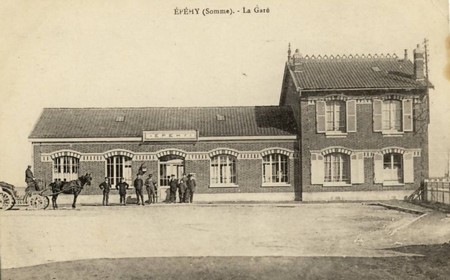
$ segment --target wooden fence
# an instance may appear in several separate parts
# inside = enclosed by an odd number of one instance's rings
[[[423,199],[428,202],[436,202],[445,204],[450,206],[450,178],[442,178],[426,179],[424,182],[424,194]]]

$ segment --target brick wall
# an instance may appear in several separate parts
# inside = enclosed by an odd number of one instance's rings
[[[303,191],[307,192],[316,191],[338,191],[373,190],[414,189],[418,187],[421,180],[428,176],[428,149],[427,120],[418,117],[422,104],[416,105],[414,123],[416,129],[412,132],[404,132],[401,136],[391,137],[385,136],[380,132],[373,132],[373,106],[371,102],[367,103],[362,102],[357,104],[357,132],[351,133],[350,131],[347,136],[343,138],[329,138],[323,133],[317,133],[316,126],[316,106],[307,103],[309,98],[307,95],[302,98],[300,106],[301,116],[300,138],[302,143],[301,154],[301,173]],[[414,183],[401,186],[389,187],[374,183],[374,175],[373,158],[364,158],[364,169],[365,177],[364,184],[359,184],[348,187],[326,187],[319,185],[311,185],[311,150],[321,150],[329,147],[343,147],[353,150],[379,150],[383,148],[394,147],[398,147],[406,149],[421,149],[421,153],[420,157],[414,157]],[[360,95],[365,97],[374,95],[374,92],[361,92]],[[411,92],[411,98],[415,93],[417,97],[417,92]]]
[[[258,152],[267,148],[273,148],[278,147],[288,149],[298,153],[296,140],[290,141],[230,141],[187,143],[132,143],[128,142],[118,143],[77,143],[33,144],[34,153],[36,176],[41,178],[45,172],[49,183],[52,175],[52,162],[41,162],[41,155],[63,150],[70,150],[82,153],[97,153],[101,154],[114,149],[121,149],[139,153],[154,153],[166,149],[178,149],[188,152],[207,152],[219,148],[227,148],[244,152]],[[291,159],[289,166],[289,175],[291,186],[287,187],[261,187],[262,181],[262,159],[237,159],[237,172],[238,188],[224,188],[210,187],[210,158],[205,159],[185,160],[185,172],[190,173],[196,173],[196,177],[198,186],[197,193],[217,193],[240,192],[246,193],[263,192],[290,192],[297,191],[301,188],[296,184],[300,184],[299,173],[294,168],[299,166],[298,159]],[[82,194],[100,194],[101,190],[97,186],[104,180],[105,172],[105,162],[102,157],[100,161],[80,161],[80,175],[91,171],[93,179],[91,186],[86,186]],[[147,168],[147,173],[153,173],[155,178],[159,178],[158,160],[132,160],[132,173],[134,179],[141,164],[144,163]]]

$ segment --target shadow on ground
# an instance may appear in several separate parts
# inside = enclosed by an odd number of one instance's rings
[[[386,249],[403,253],[414,254],[414,256],[368,258],[346,257],[161,257],[83,260],[45,264],[36,266],[2,270],[1,279],[144,279],[447,279],[450,274],[450,243],[443,244],[406,246]]]

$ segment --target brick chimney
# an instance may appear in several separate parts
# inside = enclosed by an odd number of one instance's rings
[[[299,49],[296,49],[294,53],[291,58],[291,70],[294,71],[302,71],[303,69],[303,57],[299,51]]]
[[[421,49],[419,43],[414,51],[414,79],[417,81],[424,80],[424,51]]]

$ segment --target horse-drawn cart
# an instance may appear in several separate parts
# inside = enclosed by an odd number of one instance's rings
[[[16,206],[23,207],[27,207],[27,209],[46,209],[49,205],[49,196],[52,196],[52,201],[53,209],[58,208],[56,201],[58,195],[62,193],[74,195],[74,199],[72,204],[72,208],[76,208],[76,201],[78,196],[85,185],[90,185],[92,178],[90,173],[86,173],[86,175],[82,175],[76,180],[66,182],[64,181],[58,181],[44,187],[40,180],[36,180],[26,188],[24,196],[19,196],[16,187],[5,182],[0,181],[0,209],[9,210]]]
[[[12,185],[5,182],[0,182],[1,191],[0,202],[0,208],[4,210],[10,210],[15,206],[22,207],[26,207],[29,209],[46,209],[49,205],[49,200],[48,196],[52,196],[52,192],[50,188],[45,188],[42,190],[26,190],[24,195],[20,196],[17,191],[16,187]]]

